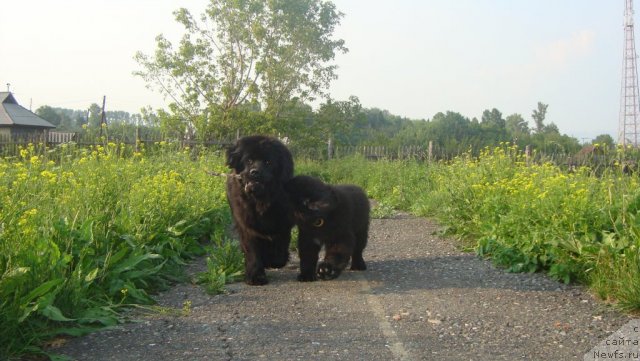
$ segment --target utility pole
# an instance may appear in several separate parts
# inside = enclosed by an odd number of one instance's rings
[[[634,147],[638,147],[638,120],[640,113],[637,59],[637,55],[635,47],[633,0],[625,0],[624,27],[624,40],[623,67],[621,91],[621,97],[618,138],[618,144],[624,146],[630,145]]]
[[[103,98],[102,108],[100,124],[100,137],[104,136],[103,135],[103,131],[106,132],[107,125],[106,118],[105,108],[106,102],[106,94]]]

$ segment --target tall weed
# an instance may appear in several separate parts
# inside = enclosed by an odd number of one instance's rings
[[[199,274],[197,279],[198,283],[203,284],[206,290],[210,294],[219,294],[225,292],[225,285],[239,280],[244,274],[244,257],[237,241],[226,237],[224,232],[216,232],[213,243],[208,249],[207,266],[207,271]]]

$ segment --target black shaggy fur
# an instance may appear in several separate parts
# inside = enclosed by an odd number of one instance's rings
[[[241,246],[245,259],[245,283],[252,285],[263,285],[268,283],[264,268],[280,268],[285,266],[289,258],[289,247],[293,222],[291,205],[283,186],[293,175],[293,162],[291,154],[284,144],[276,139],[263,136],[250,136],[239,139],[236,144],[227,150],[226,159],[227,164],[232,171],[227,180],[227,196],[236,228],[238,232]]]
[[[362,253],[367,243],[369,223],[370,206],[367,196],[361,188],[351,185],[330,186],[317,179],[306,176],[298,176],[291,179],[285,186],[294,208],[294,218],[299,230],[298,246],[300,261],[300,273],[298,277],[298,281],[315,281],[318,277],[324,280],[334,279],[340,275],[351,259],[351,270],[365,270],[366,266]],[[319,255],[322,246],[326,247],[324,260],[318,263]]]

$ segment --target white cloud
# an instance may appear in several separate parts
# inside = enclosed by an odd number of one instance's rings
[[[593,31],[585,30],[572,34],[569,38],[559,39],[547,44],[540,46],[535,49],[536,63],[544,68],[563,68],[572,60],[587,55],[592,51],[595,35]]]

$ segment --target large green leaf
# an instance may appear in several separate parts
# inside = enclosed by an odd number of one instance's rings
[[[52,305],[47,305],[47,306],[40,310],[40,314],[50,319],[50,320],[64,322],[74,321],[76,319],[71,319],[64,316],[59,308],[56,307]]]

